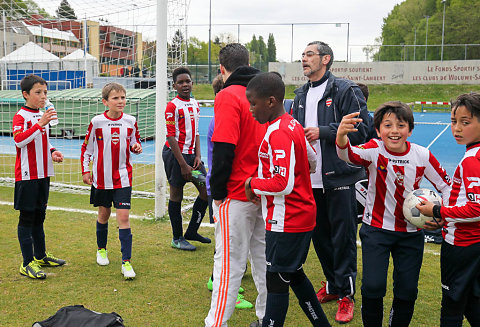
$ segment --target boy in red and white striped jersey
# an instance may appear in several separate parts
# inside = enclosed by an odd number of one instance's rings
[[[407,105],[396,100],[381,105],[374,113],[374,123],[379,139],[373,139],[362,145],[352,147],[346,134],[356,131],[356,124],[362,120],[357,118],[358,112],[344,116],[338,128],[336,139],[338,157],[348,162],[366,167],[370,175],[362,226],[359,233],[362,243],[362,264],[363,268],[362,287],[362,318],[364,326],[382,326],[383,314],[383,298],[386,292],[387,275],[390,255],[393,259],[394,297],[390,313],[389,326],[408,326],[411,320],[418,291],[418,280],[423,257],[424,241],[423,230],[419,230],[405,219],[402,208],[405,196],[418,187],[425,176],[446,200],[450,191],[450,179],[446,172],[428,149],[407,141],[414,127],[413,113]]]
[[[172,247],[180,250],[193,251],[197,248],[186,240],[192,240],[210,244],[212,240],[197,233],[208,206],[208,200],[205,183],[200,183],[192,178],[192,171],[197,170],[206,177],[206,171],[201,159],[200,142],[198,128],[200,109],[197,101],[190,96],[193,84],[190,71],[184,67],[178,67],[172,72],[173,86],[178,95],[168,103],[165,112],[166,128],[167,132],[166,136],[167,140],[162,152],[166,175],[170,186],[170,191],[168,207],[168,211],[171,223],[173,236],[171,243]],[[183,199],[183,189],[186,183],[192,181],[199,193],[193,206],[191,219],[185,234],[183,234],[181,207],[181,203]]]
[[[245,92],[250,104],[250,111],[255,119],[261,124],[268,124],[268,128],[258,151],[259,164],[258,177],[248,178],[245,183],[245,190],[247,198],[254,203],[258,202],[257,196],[261,196],[262,213],[266,223],[266,250],[267,272],[266,276],[267,290],[266,310],[261,326],[275,327],[283,326],[288,308],[289,298],[289,288],[291,287],[298,299],[301,307],[313,326],[330,326],[310,281],[304,272],[303,265],[306,259],[316,219],[316,207],[311,186],[310,177],[309,150],[311,161],[316,164],[316,153],[307,141],[302,127],[293,117],[286,113],[283,104],[285,86],[280,76],[275,73],[265,73],[255,76],[249,83]]]
[[[425,215],[442,219],[444,241],[441,250],[441,283],[442,289],[441,326],[461,326],[464,316],[472,326],[480,326],[480,93],[461,94],[452,105],[451,118],[451,128],[453,136],[458,144],[466,145],[466,152],[455,171],[453,178],[452,190],[449,198],[442,207],[426,201],[416,206]],[[427,221],[428,228],[437,228],[439,227]]]
[[[34,279],[45,279],[46,275],[39,266],[60,266],[65,264],[65,260],[59,259],[46,252],[45,243],[44,223],[49,193],[50,177],[54,176],[53,167],[53,162],[63,162],[63,155],[49,143],[49,122],[57,117],[54,109],[50,109],[45,112],[39,110],[44,108],[47,98],[47,82],[41,77],[34,75],[28,75],[22,79],[21,84],[22,94],[26,101],[25,105],[13,116],[13,136],[16,148],[14,208],[20,211],[17,233],[23,258],[23,262],[20,267],[20,273]]]
[[[116,209],[116,214],[119,230],[119,238],[121,243],[122,261],[122,273],[126,279],[133,279],[136,275],[131,264],[132,237],[129,219],[129,214],[132,186],[132,166],[130,162],[130,152],[139,155],[142,151],[136,118],[123,112],[126,102],[126,92],[123,86],[117,83],[109,83],[102,88],[102,102],[108,109],[102,114],[95,116],[89,125],[81,151],[82,177],[85,184],[92,185],[90,199],[90,203],[98,208],[98,217],[96,225],[97,245],[97,264],[102,265],[109,265],[106,247],[108,234],[108,220],[110,216],[112,203]],[[89,166],[93,159],[92,173]]]

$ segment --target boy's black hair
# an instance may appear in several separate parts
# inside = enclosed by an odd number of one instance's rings
[[[368,101],[369,93],[369,89],[367,85],[362,83],[357,83],[357,84],[361,90],[365,98],[365,101]]]
[[[230,43],[225,46],[220,50],[219,55],[219,63],[230,73],[234,71],[241,66],[247,66],[249,63],[249,55],[248,51],[245,46],[239,43]]]
[[[285,92],[285,86],[281,78],[278,73],[268,72],[270,73],[261,73],[252,78],[248,84],[246,90],[254,93],[256,97],[261,98],[267,98],[273,96],[279,103],[283,103]]]
[[[48,86],[47,82],[41,77],[37,75],[31,74],[30,74],[26,76],[21,80],[20,85],[22,93],[25,91],[29,94],[30,91],[36,83],[38,83],[42,85],[46,85]]]
[[[455,113],[458,108],[458,107],[463,106],[475,117],[479,120],[480,120],[480,93],[470,92],[471,93],[467,93],[459,95],[455,101],[452,101],[452,109]]]
[[[212,82],[212,87],[215,95],[223,88],[224,84],[223,78],[220,74],[216,76]]]
[[[174,83],[176,83],[176,78],[177,80],[178,75],[183,74],[188,74],[190,77],[191,79],[191,74],[190,70],[186,67],[177,67],[172,73],[172,78]]]
[[[322,56],[326,55],[330,55],[330,60],[326,66],[326,70],[329,70],[332,65],[334,60],[334,56],[333,51],[330,46],[326,43],[321,41],[313,41],[307,44],[309,45],[306,46],[315,45],[316,45],[318,53]]]
[[[391,113],[395,114],[399,121],[403,121],[408,123],[410,132],[414,129],[414,118],[413,113],[410,107],[406,104],[400,101],[389,101],[379,106],[376,110],[374,114],[374,125],[377,130],[380,130],[380,126],[384,116]]]

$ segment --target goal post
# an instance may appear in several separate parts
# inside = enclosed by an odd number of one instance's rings
[[[144,150],[140,156],[132,155],[133,173],[133,196],[155,198],[154,216],[158,218],[165,215],[167,185],[162,158],[162,149],[165,142],[165,126],[164,111],[167,103],[173,95],[171,91],[171,72],[177,67],[186,64],[186,26],[189,0],[105,0],[101,1],[75,0],[67,1],[73,11],[65,10],[60,16],[59,1],[41,0],[18,0],[1,2],[0,10],[0,183],[13,183],[15,155],[15,147],[12,138],[12,118],[24,102],[19,87],[20,79],[31,73],[39,75],[48,81],[48,96],[58,112],[59,124],[51,129],[51,144],[64,153],[65,163],[55,165],[55,176],[51,181],[67,192],[89,192],[82,182],[80,161],[80,149],[91,118],[104,112],[105,108],[101,101],[101,89],[107,82],[121,83],[127,90],[127,103],[124,112],[136,116]]]
[[[156,120],[156,134],[155,163],[155,217],[162,217],[165,215],[166,191],[166,175],[163,167],[162,150],[162,144],[159,142],[164,142],[165,138],[165,121],[164,112],[167,101],[167,91],[157,87],[156,94],[156,108],[155,112]],[[157,31],[156,76],[158,85],[162,85],[167,86],[167,29],[168,27],[166,23],[157,23]],[[159,0],[157,7],[157,22],[167,22],[167,6],[168,8],[167,0]]]

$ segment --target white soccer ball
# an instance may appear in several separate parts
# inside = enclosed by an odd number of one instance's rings
[[[434,221],[438,223],[440,220],[430,217],[424,216],[415,206],[423,201],[428,201],[433,203],[436,205],[442,205],[442,198],[435,192],[431,190],[422,188],[411,191],[405,198],[403,205],[403,213],[406,219],[412,224],[419,228],[423,228],[425,222],[430,221]]]

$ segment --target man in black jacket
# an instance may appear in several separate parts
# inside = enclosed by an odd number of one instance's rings
[[[361,112],[360,117],[364,121],[357,126],[358,131],[349,135],[350,142],[355,145],[365,143],[368,130],[368,113],[365,99],[359,87],[351,81],[335,77],[329,70],[333,62],[333,51],[326,43],[318,41],[309,43],[302,54],[303,73],[310,81],[295,91],[296,96],[292,108],[292,115],[303,125],[307,139],[317,150],[317,172],[311,175],[312,186],[317,207],[317,216],[316,225],[312,238],[317,255],[321,263],[327,281],[316,295],[322,303],[338,299],[339,306],[335,319],[339,323],[349,323],[353,318],[356,271],[356,212],[355,183],[364,176],[364,169],[346,164],[337,157],[335,145],[336,131],[343,116],[353,112]]]

